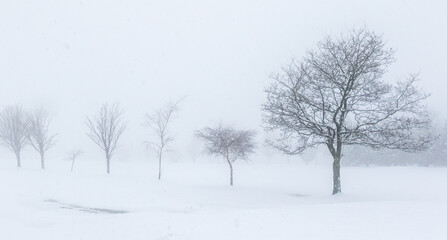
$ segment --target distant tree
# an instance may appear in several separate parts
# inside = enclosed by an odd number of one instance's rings
[[[40,154],[41,162],[41,168],[45,170],[45,154],[49,149],[55,145],[55,140],[56,134],[49,134],[49,126],[51,122],[51,118],[48,112],[44,108],[39,108],[29,113],[27,118],[28,136],[28,140],[31,146]]]
[[[447,164],[447,121],[445,121],[443,125],[443,126],[438,127],[434,130],[439,134],[439,137],[435,142],[428,152],[422,158],[427,161],[426,165],[441,166],[446,166]]]
[[[427,149],[434,138],[423,131],[430,127],[431,123],[423,102],[429,96],[416,87],[417,76],[410,76],[408,80],[393,85],[383,81],[383,76],[394,59],[394,51],[385,47],[382,36],[362,27],[336,39],[329,37],[318,43],[317,48],[308,52],[301,61],[294,61],[280,73],[271,75],[273,82],[266,90],[267,100],[263,107],[265,126],[267,130],[280,132],[279,138],[269,141],[271,145],[287,154],[297,154],[308,148],[321,144],[327,146],[333,158],[333,194],[341,193],[340,174],[340,162],[345,145],[360,145],[377,149],[384,148],[408,151],[419,151]]]
[[[150,114],[146,114],[144,126],[148,127],[156,136],[156,140],[152,141],[148,141],[147,143],[155,147],[157,153],[159,165],[159,170],[158,179],[161,180],[162,161],[163,153],[167,150],[168,146],[175,138],[170,134],[169,130],[169,126],[173,118],[173,116],[178,110],[179,101],[176,102],[169,102],[163,107],[154,111],[154,112]]]
[[[73,171],[75,162],[77,158],[83,155],[85,153],[82,150],[75,148],[73,149],[69,152],[69,154],[68,159],[71,160],[71,172]]]
[[[24,147],[29,143],[27,138],[28,134],[28,130],[26,120],[27,115],[21,104],[17,105],[9,106],[2,111],[0,115],[0,144],[6,147],[10,150],[16,155],[17,163],[17,167],[21,168],[21,152]]]
[[[236,160],[241,159],[246,160],[249,154],[253,153],[255,147],[254,140],[256,133],[255,131],[247,130],[249,131],[236,130],[231,127],[226,127],[221,124],[213,128],[208,127],[203,129],[196,132],[196,136],[203,140],[205,144],[205,152],[210,155],[215,155],[224,157],[229,165],[230,169],[230,185],[233,186],[233,164]]]
[[[314,159],[317,153],[317,150],[319,149],[308,149],[308,150],[303,152],[301,155],[301,160],[307,165],[309,165]]]
[[[86,124],[89,130],[87,134],[90,139],[105,152],[105,154],[107,165],[107,173],[110,174],[110,161],[115,152],[118,145],[119,140],[126,128],[126,124],[122,120],[123,112],[124,111],[120,109],[119,104],[116,103],[112,105],[103,104],[98,113],[94,118],[86,118]]]

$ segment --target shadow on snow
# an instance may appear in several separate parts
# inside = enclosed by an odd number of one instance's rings
[[[63,209],[68,209],[77,210],[83,212],[97,214],[123,214],[128,213],[128,211],[111,209],[98,208],[94,208],[86,207],[78,205],[63,203],[59,201],[52,199],[48,199],[44,202],[56,204],[59,207]]]

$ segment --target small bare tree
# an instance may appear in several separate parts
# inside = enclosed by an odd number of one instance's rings
[[[55,140],[56,134],[49,134],[49,126],[51,122],[51,118],[48,112],[44,108],[39,108],[29,113],[27,118],[28,136],[28,140],[31,146],[40,154],[41,162],[41,168],[45,170],[45,154],[49,149],[55,145]]]
[[[84,154],[84,152],[82,150],[75,148],[71,150],[68,155],[68,159],[71,160],[71,172],[73,171],[75,162],[77,158],[78,158]]]
[[[172,120],[173,116],[178,110],[178,106],[181,100],[175,102],[171,102],[167,103],[164,107],[156,110],[151,114],[146,114],[144,126],[148,127],[156,136],[156,140],[152,141],[148,141],[147,143],[155,147],[157,153],[159,165],[159,170],[158,179],[161,180],[162,160],[163,154],[167,149],[168,145],[174,140],[173,136],[169,133],[168,128]]]
[[[7,148],[12,151],[16,155],[17,163],[17,167],[21,168],[21,152],[23,148],[27,145],[28,141],[27,137],[28,135],[28,131],[26,123],[26,119],[27,115],[22,105],[18,105],[10,106],[6,108],[1,112],[0,117],[0,143]]]
[[[93,119],[87,117],[86,124],[89,130],[87,134],[90,139],[105,152],[105,154],[107,165],[107,173],[110,174],[110,161],[115,152],[118,145],[119,140],[126,128],[126,124],[122,120],[123,112],[120,108],[118,103],[112,104],[114,105],[103,104],[98,113]]]
[[[270,142],[273,146],[287,154],[297,154],[307,149],[321,144],[327,146],[333,158],[333,194],[341,193],[340,174],[340,162],[345,145],[360,145],[378,149],[383,148],[416,151],[425,150],[434,138],[428,133],[431,123],[423,102],[429,96],[416,87],[416,77],[412,76],[407,80],[393,85],[384,81],[383,77],[389,65],[394,61],[392,49],[386,48],[382,36],[363,28],[358,30],[353,30],[337,39],[328,38],[318,44],[316,49],[310,52],[300,61],[294,61],[279,74],[272,74],[273,84],[266,89],[267,101],[263,106],[266,130],[277,130],[280,134],[278,138]]]
[[[229,165],[230,169],[230,186],[233,186],[233,164],[237,159],[241,159],[246,160],[249,154],[254,152],[253,151],[255,147],[254,139],[256,132],[251,130],[247,131],[236,130],[231,127],[226,127],[221,124],[213,128],[208,127],[203,129],[196,132],[196,136],[202,139],[205,144],[205,152],[210,155],[215,155],[224,157]]]

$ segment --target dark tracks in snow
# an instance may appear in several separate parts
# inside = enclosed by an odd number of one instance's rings
[[[67,209],[76,210],[87,213],[100,214],[123,214],[128,213],[128,211],[122,210],[111,209],[99,208],[93,208],[72,204],[62,203],[62,202],[52,199],[48,199],[44,202],[51,203],[52,203],[63,209]]]

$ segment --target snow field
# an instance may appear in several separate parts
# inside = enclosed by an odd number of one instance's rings
[[[395,167],[348,167],[342,168],[342,195],[331,196],[331,166],[305,166],[297,164],[260,164],[240,162],[235,164],[235,187],[228,187],[228,167],[224,164],[185,163],[165,164],[162,182],[157,181],[157,166],[151,163],[139,162],[112,162],[112,174],[107,176],[104,162],[83,160],[76,165],[74,172],[70,172],[70,162],[50,162],[46,171],[24,165],[23,169],[15,169],[12,162],[2,162],[0,166],[1,193],[0,208],[0,239],[120,239],[263,239],[445,239],[447,229],[444,225],[447,219],[447,168]],[[93,209],[126,211],[122,214],[89,211]]]

